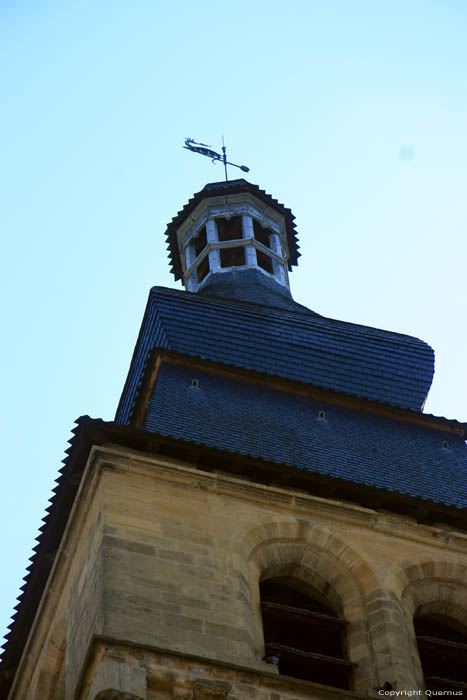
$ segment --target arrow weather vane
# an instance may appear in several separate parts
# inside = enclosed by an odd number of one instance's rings
[[[220,154],[211,149],[207,144],[197,142],[190,138],[186,138],[184,148],[211,158],[212,162],[220,161],[223,162],[225,170],[225,178],[228,182],[227,165],[240,168],[244,172],[249,172],[249,168],[244,165],[238,165],[227,161],[226,152],[226,148],[224,144],[224,138],[222,149],[223,155]]]

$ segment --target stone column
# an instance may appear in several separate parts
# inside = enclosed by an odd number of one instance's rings
[[[193,245],[189,245],[186,247],[185,254],[186,270],[188,270],[193,263],[195,259],[195,251]],[[196,291],[198,286],[197,274],[196,269],[190,276],[187,280],[187,287],[188,291]]]
[[[207,243],[209,244],[214,242],[218,242],[217,226],[214,219],[209,219],[206,224]],[[213,250],[209,251],[209,264],[211,272],[218,272],[221,266],[220,261],[220,256],[218,248]]]
[[[253,222],[251,216],[245,215],[242,218],[242,223],[243,239],[254,239],[254,235]],[[256,248],[252,245],[247,245],[245,248],[246,265],[250,268],[257,268]]]
[[[273,259],[272,261],[274,278],[282,285],[286,286],[286,279],[284,267],[284,264],[282,264]],[[283,255],[281,248],[280,239],[277,233],[271,233],[269,237],[270,244],[271,250],[282,257]]]

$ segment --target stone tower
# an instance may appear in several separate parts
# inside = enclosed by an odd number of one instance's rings
[[[467,690],[467,514],[465,425],[421,412],[433,376],[434,358],[432,348],[416,338],[323,317],[292,300],[288,277],[299,256],[293,213],[253,184],[239,180],[210,184],[194,196],[168,225],[167,236],[173,272],[187,291],[153,287],[114,422],[80,418],[39,539],[3,657],[0,680],[2,697],[18,700],[310,700],[357,697],[388,697],[395,691],[447,690],[459,696]]]

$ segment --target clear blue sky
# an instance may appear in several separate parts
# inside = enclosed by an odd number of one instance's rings
[[[416,335],[431,343],[436,352],[436,372],[427,412],[467,421],[466,321],[467,133],[467,6],[462,0],[368,0],[189,2],[5,0],[0,4],[1,144],[3,167],[0,175],[3,324],[2,367],[2,579],[0,583],[0,630],[6,627],[75,418],[83,414],[112,420],[121,392],[150,286],[174,284],[167,264],[164,227],[191,195],[209,182],[223,179],[222,167],[182,149],[184,136],[219,147],[224,133],[231,160],[250,165],[249,178],[294,210],[303,255],[291,281],[294,298],[324,315]]]

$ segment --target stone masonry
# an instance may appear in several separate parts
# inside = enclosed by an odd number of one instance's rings
[[[221,697],[231,700],[308,700],[366,696],[371,689],[388,681],[398,690],[424,687],[412,621],[414,609],[451,615],[467,624],[467,535],[446,526],[423,526],[410,517],[380,512],[337,500],[323,499],[298,490],[267,486],[158,455],[110,445],[93,448],[10,695],[11,700],[103,700],[107,698],[150,700],[204,700]],[[275,668],[263,661],[264,647],[259,599],[259,580],[276,575],[293,575],[322,592],[349,624],[346,636],[346,656],[356,664],[353,692],[279,676]]]

